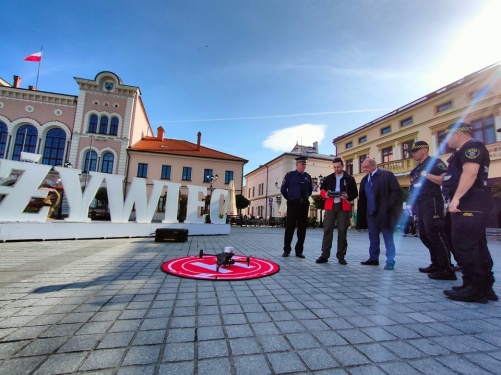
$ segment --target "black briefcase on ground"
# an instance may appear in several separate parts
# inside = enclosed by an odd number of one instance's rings
[[[160,228],[156,229],[155,236],[155,242],[186,242],[188,239],[188,229],[174,229]]]

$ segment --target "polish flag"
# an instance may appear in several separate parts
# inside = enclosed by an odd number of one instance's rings
[[[36,62],[40,62],[42,58],[42,52],[36,52],[38,53],[34,53],[25,58],[25,61]]]

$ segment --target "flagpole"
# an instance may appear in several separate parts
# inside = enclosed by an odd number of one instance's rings
[[[39,61],[39,63],[37,75],[35,87],[38,91],[38,84],[40,68],[41,63],[43,55],[43,45],[41,48],[41,57]]]

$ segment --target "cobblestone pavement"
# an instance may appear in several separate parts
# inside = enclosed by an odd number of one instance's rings
[[[281,257],[283,229],[258,227],[254,228],[236,228],[227,236],[194,236],[184,243],[155,243],[153,238],[0,243],[0,374],[51,374],[74,373],[103,374],[371,374],[501,374],[501,301],[482,304],[454,302],[445,298],[441,291],[461,282],[431,280],[416,268],[429,265],[429,255],[418,238],[397,236],[397,264],[394,271],[383,271],[384,256],[379,267],[359,265],[368,257],[368,233],[349,232],[348,266],[339,265],[334,258],[325,264],[316,264],[315,260],[320,254],[322,230],[308,229],[305,250],[306,259]],[[164,273],[158,268],[166,260],[185,255],[197,255],[201,248],[207,253],[221,252],[224,246],[234,246],[238,254],[251,255],[276,261],[281,267],[280,272],[272,276],[254,280],[229,282],[181,279]],[[489,237],[489,245],[495,261],[496,278],[500,280],[501,243],[497,237]],[[495,285],[496,294],[501,295],[500,283]]]

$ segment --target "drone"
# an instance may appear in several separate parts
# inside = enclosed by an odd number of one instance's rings
[[[234,254],[233,252],[233,248],[227,246],[223,252],[215,255],[216,259],[216,272],[219,272],[219,267],[229,267],[237,262],[242,263],[247,263],[247,266],[250,266],[250,258],[248,255],[247,257],[237,256],[239,258],[233,258]],[[200,250],[199,254],[199,258],[203,258],[203,250]]]

